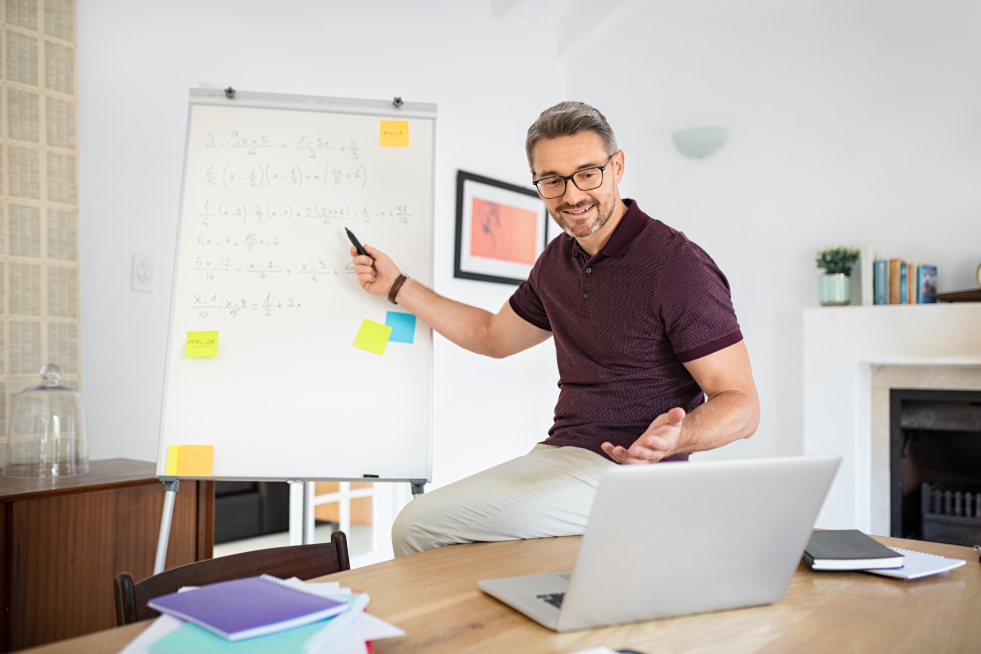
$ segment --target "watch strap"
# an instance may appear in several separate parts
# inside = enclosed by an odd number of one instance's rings
[[[396,298],[401,288],[408,278],[405,274],[400,274],[393,284],[388,294],[388,301],[393,304],[397,304]]]

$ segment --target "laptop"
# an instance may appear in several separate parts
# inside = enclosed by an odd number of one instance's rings
[[[815,520],[841,460],[836,455],[616,466],[604,474],[573,570],[569,572],[483,580],[477,583],[481,590],[550,629],[563,632],[683,615],[770,604],[782,599],[811,535]]]

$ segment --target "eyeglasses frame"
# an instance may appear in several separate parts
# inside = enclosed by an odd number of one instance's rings
[[[556,199],[564,196],[568,189],[568,182],[572,181],[573,185],[579,190],[585,192],[599,188],[605,183],[605,169],[620,150],[616,150],[602,166],[591,166],[578,170],[570,176],[555,175],[551,175],[532,181],[539,195],[542,199]],[[583,189],[579,187],[574,178],[578,173],[599,168],[601,172],[601,182],[596,186],[589,189]],[[543,194],[541,188],[537,185],[542,181],[555,178],[562,179],[565,183],[562,193],[550,198],[546,198]]]

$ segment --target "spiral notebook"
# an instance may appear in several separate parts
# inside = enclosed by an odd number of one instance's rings
[[[891,549],[903,555],[903,566],[898,568],[880,569],[868,569],[863,571],[875,574],[909,580],[946,572],[966,564],[966,560],[956,559],[950,559],[942,556],[907,550],[893,547]]]
[[[323,597],[286,584],[275,576],[263,575],[204,586],[198,589],[154,598],[147,603],[150,608],[190,622],[232,641],[236,641],[279,632],[309,624],[347,611],[349,603]]]

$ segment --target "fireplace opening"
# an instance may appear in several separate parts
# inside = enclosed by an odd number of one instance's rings
[[[912,389],[892,389],[890,393],[891,536],[971,546],[981,543],[981,391],[940,391]]]

